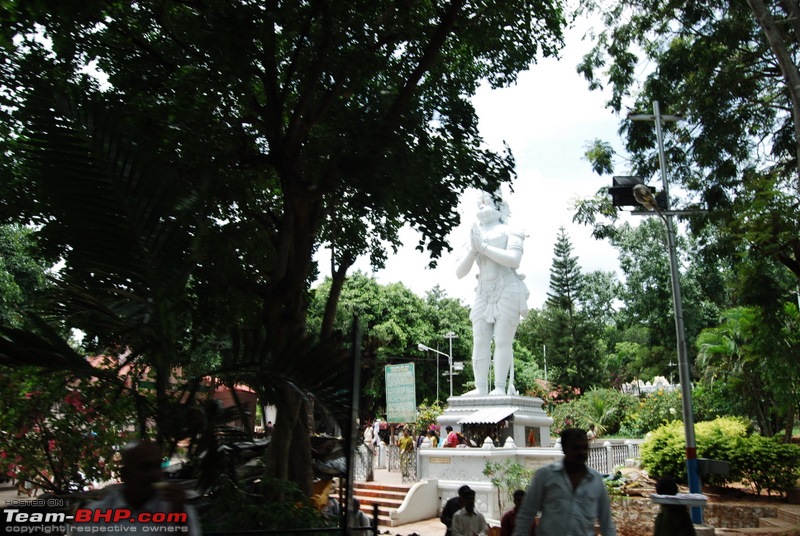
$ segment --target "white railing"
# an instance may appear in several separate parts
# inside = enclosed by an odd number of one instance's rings
[[[624,443],[612,443],[608,441],[590,446],[589,459],[587,465],[604,474],[609,474],[613,473],[616,467],[624,466],[627,460],[635,460],[639,458],[639,447],[643,440],[625,440]]]

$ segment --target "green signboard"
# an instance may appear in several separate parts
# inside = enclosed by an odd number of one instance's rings
[[[415,374],[414,363],[395,365],[386,365],[385,370],[387,413],[387,422],[392,423],[403,423],[416,421],[417,412],[416,401]]]

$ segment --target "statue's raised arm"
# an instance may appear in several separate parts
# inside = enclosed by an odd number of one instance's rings
[[[476,293],[470,316],[473,326],[473,354],[472,358],[476,390],[468,394],[484,395],[489,394],[517,394],[513,384],[513,358],[512,345],[518,324],[528,311],[527,303],[528,289],[516,271],[522,259],[525,234],[511,229],[507,224],[509,212],[508,207],[498,195],[482,192],[478,201],[477,222],[473,227],[463,256],[458,262],[455,274],[461,279],[470,272],[474,264],[478,266]],[[488,393],[489,368],[492,360],[491,349],[492,339],[495,343],[494,360],[495,389]],[[509,372],[512,378],[508,382]]]

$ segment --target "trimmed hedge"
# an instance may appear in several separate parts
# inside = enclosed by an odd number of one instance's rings
[[[730,475],[707,475],[703,484],[718,485],[741,481],[751,486],[757,494],[766,489],[769,494],[776,491],[782,495],[794,486],[800,476],[800,446],[782,443],[775,439],[751,434],[750,428],[743,419],[731,417],[721,417],[711,421],[700,422],[695,425],[695,433],[698,457],[728,461],[730,465]],[[684,427],[681,421],[675,421],[658,428],[647,436],[640,450],[643,467],[653,479],[670,474],[682,482],[687,482]]]

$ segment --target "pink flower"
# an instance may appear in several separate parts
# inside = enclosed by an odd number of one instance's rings
[[[81,396],[77,391],[70,391],[64,396],[64,401],[74,407],[78,411],[83,411],[84,406],[82,401]]]

